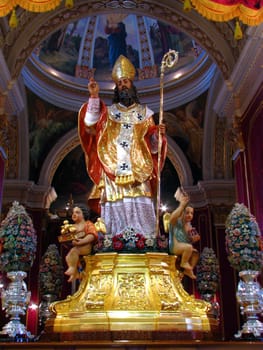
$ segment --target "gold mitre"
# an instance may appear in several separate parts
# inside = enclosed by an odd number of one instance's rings
[[[116,61],[113,68],[112,73],[112,78],[115,83],[117,83],[119,79],[123,78],[127,78],[133,81],[136,73],[135,67],[133,65],[125,56],[121,55],[120,55]]]

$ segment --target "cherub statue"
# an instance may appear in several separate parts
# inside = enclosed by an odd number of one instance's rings
[[[79,256],[84,255],[88,255],[91,253],[93,244],[97,241],[98,237],[98,231],[105,232],[105,228],[101,219],[94,223],[84,217],[84,211],[79,207],[77,206],[73,208],[72,219],[74,222],[73,224],[69,224],[67,220],[62,224],[64,224],[61,228],[61,236],[59,236],[59,241],[62,242],[71,241],[73,247],[71,248],[66,256],[66,260],[68,268],[64,273],[69,276],[68,282],[72,282],[79,277],[78,268]]]
[[[194,209],[189,203],[189,196],[180,188],[178,188],[175,194],[175,198],[179,201],[179,206],[171,214],[165,213],[163,218],[165,231],[169,232],[169,250],[170,254],[174,254],[180,258],[180,266],[183,270],[184,274],[192,279],[196,279],[193,270],[197,263],[199,258],[199,254],[197,250],[193,246],[194,243],[200,240],[200,236],[196,230],[191,223],[194,213]]]

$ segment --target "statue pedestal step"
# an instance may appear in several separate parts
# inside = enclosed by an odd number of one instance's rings
[[[185,291],[181,282],[182,276],[175,266],[176,257],[163,253],[158,253],[135,254],[101,253],[85,257],[85,271],[77,292],[66,299],[52,303],[50,308],[54,316],[47,320],[45,328],[45,337],[62,340],[77,339],[115,339],[113,337],[129,339],[149,339],[160,338],[165,334],[173,339],[180,339],[180,334],[184,335],[184,339],[199,339],[204,337],[209,339],[217,329],[217,321],[209,316],[210,304],[202,300],[196,299]]]

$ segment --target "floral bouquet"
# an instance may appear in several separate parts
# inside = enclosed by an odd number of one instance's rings
[[[226,223],[226,236],[225,240],[226,244],[226,250],[228,255],[228,259],[232,267],[238,271],[249,270],[261,271],[263,264],[263,243],[260,230],[255,218],[244,204],[236,203],[227,218]]]
[[[128,229],[121,233],[114,236],[113,237],[112,241],[113,249],[117,251],[122,250],[126,247],[126,248],[135,249],[144,249],[146,241],[145,237],[141,234],[137,232],[132,228],[128,228]]]
[[[96,252],[114,251],[119,252],[138,253],[142,253],[156,250],[160,251],[167,250],[168,244],[168,239],[166,235],[160,235],[156,238],[147,238],[141,233],[133,227],[127,227],[121,232],[113,236],[102,234],[99,233],[98,241],[96,243],[93,247],[93,251]]]
[[[219,264],[216,256],[212,248],[205,247],[202,252],[198,263],[196,268],[197,280],[197,289],[201,295],[208,294],[214,295],[216,293],[219,283],[220,274],[219,269]]]
[[[2,222],[0,226],[0,270],[3,272],[18,271],[22,271],[26,272],[29,271],[35,258],[36,252],[37,240],[36,233],[31,220],[24,207],[15,200],[9,210],[6,217]]]
[[[62,259],[55,244],[50,244],[41,259],[39,273],[39,290],[41,295],[51,294],[58,297],[60,295],[62,287],[64,273],[63,275],[63,266]]]
[[[200,236],[195,227],[192,227],[190,231],[188,233],[189,238],[193,244],[194,243],[195,243],[200,240]]]

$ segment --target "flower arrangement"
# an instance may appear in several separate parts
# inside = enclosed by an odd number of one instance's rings
[[[39,287],[40,295],[52,294],[58,297],[61,292],[63,282],[64,270],[62,260],[57,247],[55,244],[50,244],[41,259],[39,273]]]
[[[210,294],[214,295],[216,293],[219,283],[220,276],[219,265],[218,260],[212,248],[205,247],[202,252],[198,263],[196,267],[197,283],[197,288],[200,294],[202,295],[206,294]]]
[[[228,259],[232,267],[238,271],[251,270],[260,271],[263,266],[263,243],[261,234],[255,218],[244,204],[236,203],[227,218],[226,223],[226,230],[225,228],[226,236],[225,240],[226,246],[226,250],[228,255]]]
[[[168,236],[165,234],[159,234],[157,237],[157,243],[156,241],[157,246],[157,250],[158,249],[162,251],[167,251],[168,247]]]
[[[26,272],[29,271],[35,258],[36,253],[37,239],[35,230],[31,219],[23,206],[16,201],[14,201],[5,218],[1,223],[0,228],[0,239],[1,243],[0,248],[0,270],[3,272],[18,271],[22,271]]]
[[[137,253],[149,251],[153,251],[156,245],[159,250],[167,249],[168,245],[168,240],[166,236],[162,235],[158,236],[156,240],[154,239],[145,237],[145,236],[132,227],[127,227],[121,232],[113,236],[102,234],[99,233],[98,242],[94,245],[93,249],[95,252],[104,251],[130,252],[135,252]]]

